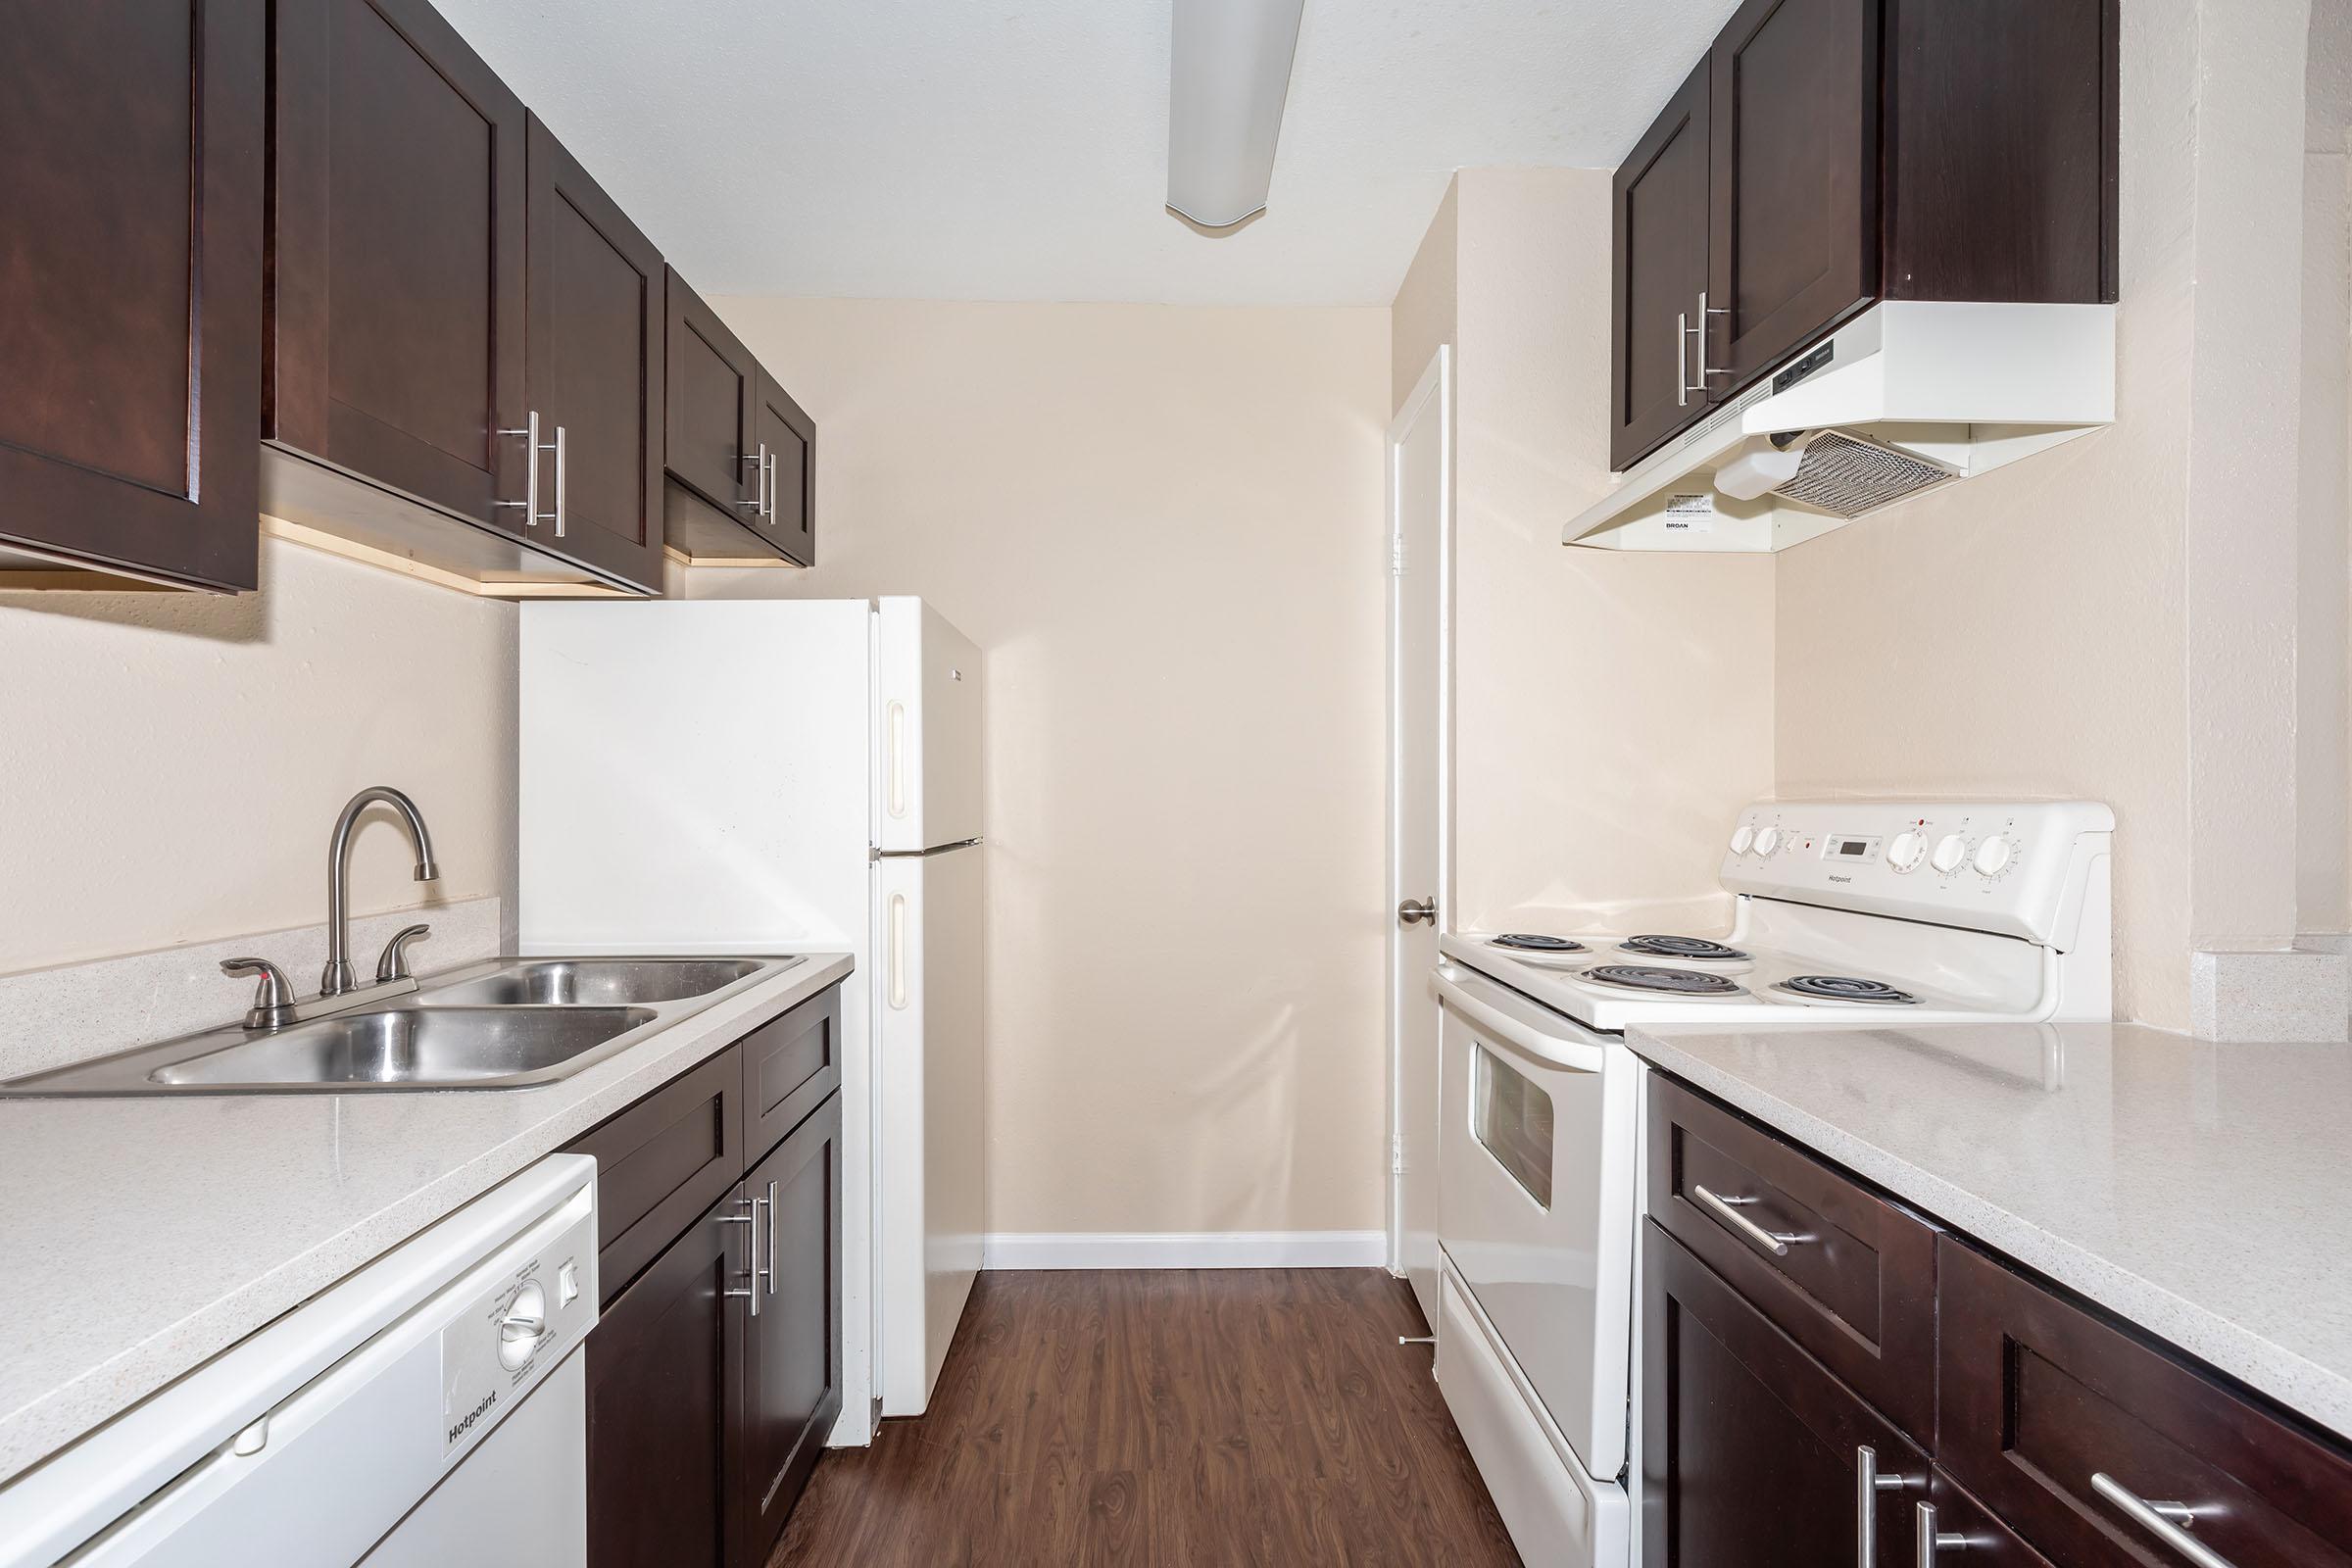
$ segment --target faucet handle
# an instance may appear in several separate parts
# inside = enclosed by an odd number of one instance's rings
[[[260,977],[253,1004],[245,1016],[244,1026],[250,1030],[274,1029],[293,1021],[295,993],[283,971],[269,960],[252,956],[221,960],[220,969],[224,974],[234,976],[253,974]]]
[[[423,922],[405,927],[389,940],[380,956],[375,975],[376,984],[384,984],[412,978],[406,951],[408,943],[429,935],[430,926]]]

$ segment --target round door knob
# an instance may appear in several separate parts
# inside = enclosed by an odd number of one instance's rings
[[[548,1334],[547,1306],[544,1289],[537,1282],[527,1282],[518,1290],[499,1325],[499,1356],[502,1366],[510,1370],[517,1369],[530,1359]]]
[[[1755,836],[1753,845],[1754,853],[1760,857],[1769,857],[1777,851],[1782,841],[1782,834],[1778,828],[1768,826],[1759,831]]]
[[[1907,830],[1895,836],[1888,846],[1888,864],[1898,872],[1909,872],[1919,864],[1926,854],[1927,842],[1925,834],[1916,830]]]
[[[1948,873],[1959,868],[1967,857],[1967,846],[1964,837],[1958,834],[1951,834],[1943,837],[1936,846],[1931,857],[1931,863],[1937,872]]]
[[[1433,898],[1416,901],[1408,898],[1397,906],[1397,918],[1401,924],[1408,925],[1426,922],[1434,925],[1437,917],[1437,909]]]
[[[2012,862],[2015,847],[2012,840],[2000,835],[1995,835],[1985,839],[1979,847],[1973,860],[1974,869],[1980,874],[1988,878],[1997,875]]]
[[[1755,831],[1751,825],[1741,824],[1733,835],[1730,845],[1730,851],[1734,856],[1745,854],[1755,839]]]

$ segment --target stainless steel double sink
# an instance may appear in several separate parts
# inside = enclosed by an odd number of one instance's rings
[[[0,1084],[0,1097],[204,1094],[336,1093],[526,1087],[564,1079],[734,994],[805,961],[800,956],[738,958],[615,957],[496,959],[422,981],[413,995],[267,1031],[223,1027]]]

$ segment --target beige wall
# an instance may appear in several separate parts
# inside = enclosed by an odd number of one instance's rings
[[[2346,139],[2352,132],[2352,4],[2314,5],[2306,75],[2306,128],[2303,194],[2302,373],[2300,440],[2297,693],[2297,795],[2300,925],[2308,933],[2352,929],[2352,756],[2348,756],[2347,611],[2352,609],[2352,165]]]
[[[2301,134],[2299,20],[2171,0],[2125,7],[2119,419],[2113,428],[1790,550],[1779,560],[1778,772],[1782,791],[2078,794],[2111,801],[2117,811],[2117,1003],[2122,1013],[2177,1028],[2188,1022],[2188,952],[2198,944],[2283,944],[2295,930],[2294,643],[2297,282]]]
[[[160,593],[0,595],[0,974],[216,937],[314,924],[324,918],[326,844],[336,813],[355,790],[379,781],[409,790],[426,815],[444,875],[429,889],[412,882],[405,838],[390,821],[368,823],[356,839],[352,904],[362,913],[508,892],[513,882],[514,612],[512,607],[468,598],[281,542],[264,541],[261,592],[236,598]],[[224,979],[222,1017],[242,1001]]]
[[[1461,172],[1408,274],[1396,305],[1392,388],[1408,391],[1448,325],[1456,342],[1455,749],[1455,926],[1464,930],[1644,925],[1721,930],[1730,910],[1715,877],[1723,841],[1740,806],[1772,791],[1774,605],[1770,558],[1635,556],[1561,547],[1561,525],[1607,487],[1608,172],[1475,170]]]
[[[1377,310],[1240,310],[735,299],[717,305],[765,363],[790,367],[793,389],[819,421],[820,567],[810,572],[683,572],[689,594],[925,595],[987,651],[990,1229],[1018,1232],[1372,1229],[1382,1224],[1385,1082],[1382,1002],[1384,540],[1381,450],[1388,408],[1388,313]]]

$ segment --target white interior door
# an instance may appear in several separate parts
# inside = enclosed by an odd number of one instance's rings
[[[1450,347],[1443,345],[1388,430],[1390,549],[1388,738],[1390,759],[1388,901],[1392,915],[1388,969],[1392,1104],[1390,1266],[1409,1280],[1427,1320],[1438,1319],[1438,1125],[1441,1079],[1439,1007],[1427,985],[1439,958],[1437,939],[1451,909],[1449,836],[1451,437]],[[1434,912],[1411,919],[1408,905],[1434,905]]]

